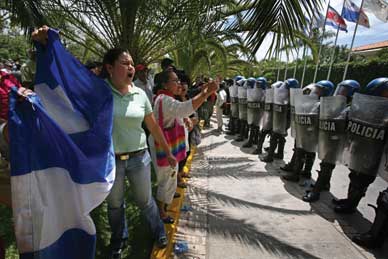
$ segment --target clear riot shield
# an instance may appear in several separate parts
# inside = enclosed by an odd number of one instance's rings
[[[287,130],[289,127],[290,120],[289,113],[289,90],[287,89],[279,88],[275,88],[274,91],[274,95],[273,116],[273,132],[283,135],[287,135]]]
[[[340,161],[343,153],[343,147],[345,136],[346,116],[345,112],[346,108],[346,97],[342,96],[331,96],[327,97],[322,97],[320,100],[319,129],[318,146],[318,155],[319,159],[328,163],[335,164]]]
[[[248,89],[247,92],[247,102],[248,100],[247,109],[248,124],[250,125],[252,124],[256,126],[259,122],[261,116],[260,109],[260,102],[263,98],[264,94],[264,91],[260,88],[255,88],[251,89]]]
[[[272,110],[274,93],[274,89],[266,89],[265,91],[265,95],[264,110],[261,122],[261,126],[262,130],[272,130],[272,120],[273,114]]]
[[[247,120],[247,89],[243,87],[238,87],[238,102],[239,116],[238,116],[240,120]]]
[[[372,96],[356,93],[353,98],[348,117],[348,121],[346,127],[346,132],[345,145],[343,155],[343,162],[348,168],[364,174],[372,175],[376,175],[377,171],[384,149],[386,138],[386,134],[388,118],[388,98]]]
[[[238,86],[236,85],[234,85],[230,87],[230,91],[231,107],[231,117],[236,118],[240,117],[239,116],[238,101]]]
[[[293,88],[291,89],[290,90],[290,112],[291,116],[290,119],[291,131],[291,135],[294,139],[296,137],[295,120],[295,96],[298,95],[303,95],[303,90],[299,88]]]
[[[318,97],[314,95],[295,95],[295,115],[296,137],[296,146],[303,149],[308,152],[317,152],[318,136],[318,122],[319,102]]]

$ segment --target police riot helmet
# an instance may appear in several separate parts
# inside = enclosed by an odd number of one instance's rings
[[[303,95],[310,95],[312,93],[314,89],[318,87],[317,84],[313,83],[312,83],[308,85],[303,88],[302,89]]]
[[[388,78],[384,77],[380,78],[375,79],[368,83],[368,84],[363,90],[362,88],[362,93],[369,95],[377,96],[386,97],[388,98]]]
[[[271,88],[275,89],[276,88],[280,88],[283,84],[283,82],[281,81],[277,81],[271,85]]]
[[[255,88],[256,84],[256,79],[252,77],[249,77],[246,81],[246,85],[248,89],[252,89]]]
[[[267,86],[267,79],[264,77],[260,77],[256,78],[257,87],[259,88],[263,88],[261,89],[265,90]]]
[[[244,78],[243,76],[239,75],[237,76],[235,76],[234,81],[235,84],[240,80]]]
[[[237,86],[242,87],[243,87],[246,81],[246,80],[243,76],[240,80],[236,81]]]
[[[298,88],[300,87],[299,84],[298,80],[294,78],[290,78],[288,79],[284,82],[286,87],[289,89],[292,88]]]
[[[360,88],[360,84],[355,80],[345,80],[338,84],[334,94],[334,96],[339,95],[346,96],[344,97],[350,98],[352,97],[354,93],[358,91]]]
[[[333,83],[331,81],[327,80],[322,80],[316,83],[316,85],[317,86],[310,94],[310,95],[313,94],[317,95],[319,97],[331,96],[333,94],[334,88],[335,88]]]

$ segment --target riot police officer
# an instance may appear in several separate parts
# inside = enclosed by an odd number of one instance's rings
[[[359,90],[360,86],[358,82],[354,80],[345,80],[339,84],[333,96],[321,98],[320,107],[319,133],[318,148],[318,156],[321,160],[320,166],[320,170],[318,170],[318,177],[312,190],[308,190],[303,197],[303,201],[312,202],[319,200],[321,191],[330,189],[330,181],[336,162],[340,162],[341,160],[345,135],[346,115],[347,105],[350,105],[353,94]]]
[[[270,140],[270,145],[267,154],[260,158],[262,162],[272,162],[274,158],[283,159],[284,153],[284,148],[286,141],[285,136],[287,136],[287,131],[290,126],[290,120],[289,93],[290,88],[299,88],[299,82],[293,78],[288,79],[277,88],[274,89],[273,119],[273,130]],[[277,146],[277,154],[274,153]]]
[[[247,108],[247,118],[249,130],[249,137],[247,142],[242,147],[248,148],[253,146],[253,144],[257,144],[257,141],[260,127],[259,126],[260,119],[262,113],[260,108],[262,99],[264,100],[265,87],[266,83],[266,79],[263,77],[256,78],[258,79],[252,78],[248,78],[247,83],[248,88],[247,89],[247,99],[248,103]]]
[[[230,120],[229,125],[230,123],[229,131],[226,133],[229,135],[233,135],[239,132],[240,125],[239,124],[239,116],[238,95],[238,86],[237,82],[245,77],[241,76],[236,76],[233,81],[233,84],[229,89],[231,104],[231,109]]]
[[[244,139],[248,137],[248,132],[247,111],[247,86],[248,80],[244,78],[238,81],[237,80],[238,88],[238,101],[239,117],[240,129],[238,137],[235,140],[239,142],[243,141]]]
[[[296,147],[293,155],[294,159],[293,170],[289,173],[281,177],[285,180],[297,182],[304,179],[309,180],[311,179],[311,170],[313,166],[316,154],[315,155],[318,143],[318,125],[319,103],[319,98],[332,95],[334,90],[334,84],[327,80],[323,80],[316,83],[311,84],[303,88],[303,95],[299,95],[295,96],[295,111],[296,115],[295,119],[296,125]],[[305,181],[300,182],[305,186]]]
[[[262,147],[266,136],[271,134],[272,132],[273,118],[273,107],[274,89],[279,87],[284,82],[278,81],[271,85],[271,87],[266,89],[265,92],[264,111],[261,120],[261,131],[258,138],[257,147],[254,153],[259,155],[262,154]]]
[[[259,141],[259,137],[260,137],[262,133],[261,133],[260,129],[262,122],[263,117],[265,110],[265,100],[267,85],[267,79],[264,77],[260,77],[256,78],[256,84],[257,90],[260,94],[259,102],[257,103],[258,109],[255,110],[258,112],[258,116],[254,118],[254,123],[253,121],[255,132],[255,134],[253,138],[253,142],[257,145],[256,149],[251,153],[254,154],[261,154],[262,150],[262,146],[264,139]]]
[[[364,89],[354,95],[348,116],[346,128],[346,135],[344,151],[344,163],[349,168],[350,172],[349,176],[350,180],[347,197],[348,198],[339,200],[333,199],[333,203],[336,204],[334,211],[338,213],[351,213],[355,212],[360,200],[364,197],[368,187],[375,179],[378,172],[379,165],[384,149],[386,138],[388,115],[388,78],[379,78],[371,81]]]

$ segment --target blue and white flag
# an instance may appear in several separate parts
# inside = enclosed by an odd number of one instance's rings
[[[343,18],[351,22],[357,23],[365,27],[370,28],[369,21],[368,17],[362,9],[360,11],[360,8],[350,0],[345,0],[344,9],[343,7],[342,16]]]
[[[364,8],[368,11],[372,12],[379,20],[385,22],[383,23],[387,23],[388,21],[388,0],[365,0],[364,4]]]
[[[111,136],[112,124],[113,99],[109,86],[102,80],[92,74],[62,46],[57,32],[49,29],[47,46],[37,45],[37,69],[35,81],[35,95],[31,95],[24,101],[18,100],[17,92],[12,92],[10,100],[9,124],[12,196],[15,230],[18,248],[22,258],[57,259],[94,259],[96,235],[96,230],[89,213],[105,200],[114,182],[115,168]]]

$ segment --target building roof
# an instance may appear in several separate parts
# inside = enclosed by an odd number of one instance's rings
[[[388,40],[384,41],[371,44],[369,44],[358,47],[352,49],[353,52],[359,52],[363,51],[374,50],[383,48],[387,48],[388,46]]]

